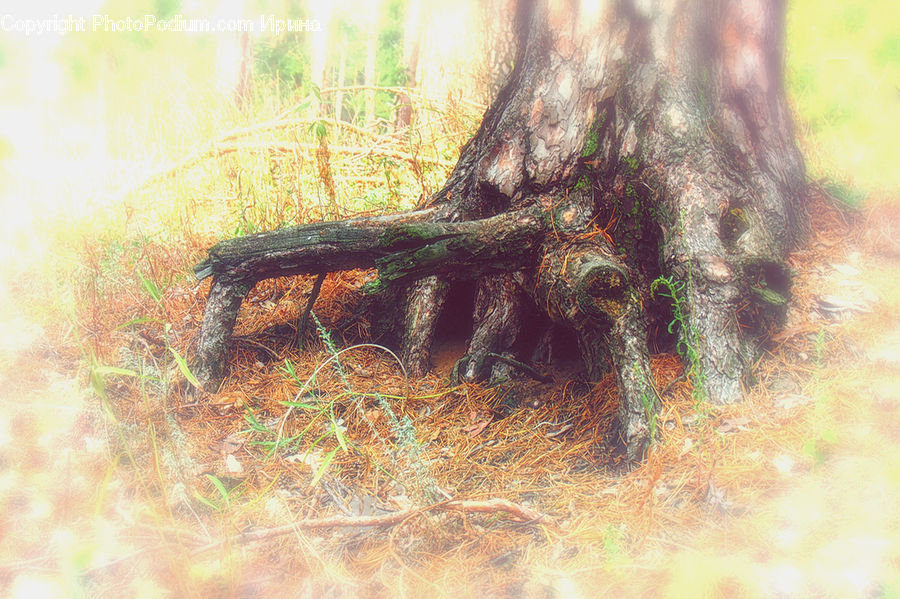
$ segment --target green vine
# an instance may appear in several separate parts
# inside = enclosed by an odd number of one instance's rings
[[[700,337],[699,332],[693,324],[689,323],[686,311],[686,303],[685,290],[690,291],[690,273],[688,283],[676,280],[673,276],[664,277],[660,276],[651,283],[650,291],[654,298],[658,295],[671,301],[673,317],[668,326],[669,334],[675,334],[677,326],[678,340],[676,346],[676,351],[685,362],[688,369],[687,376],[693,387],[692,395],[697,404],[705,399],[704,378],[700,361]]]

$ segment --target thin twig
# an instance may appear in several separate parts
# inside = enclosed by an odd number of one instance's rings
[[[313,287],[304,313],[297,327],[297,347],[301,350],[303,347],[303,336],[308,325],[309,318],[315,302],[321,290],[322,285],[327,273],[323,272],[318,274]]]
[[[260,349],[266,352],[273,358],[277,360],[280,359],[279,354],[272,349],[258,342],[246,337],[242,336],[234,336],[233,339],[238,342],[248,344]]]
[[[290,154],[299,149],[312,152],[319,148],[317,143],[295,142],[271,141],[237,141],[215,142],[208,147],[186,157],[174,164],[167,166],[148,176],[133,189],[141,189],[162,179],[168,178],[205,160],[241,151],[248,151]],[[347,154],[365,157],[370,156],[390,157],[409,162],[423,162],[452,168],[453,163],[442,158],[429,156],[414,156],[408,153],[387,148],[338,145],[334,145],[329,147],[334,154]]]
[[[333,361],[339,358],[341,354],[355,349],[369,347],[381,350],[389,354],[398,364],[402,373],[405,383],[405,394],[407,401],[411,395],[411,390],[409,377],[401,359],[391,350],[381,345],[369,343],[360,343],[340,350],[319,364],[307,379],[296,394],[294,398],[294,402],[299,401],[300,397],[309,389],[311,384],[322,369]],[[281,441],[285,424],[295,405],[290,405],[285,413],[281,418],[278,433],[276,437],[276,448]]]
[[[456,500],[436,505],[437,508],[445,510],[452,510],[466,512],[502,512],[507,513],[523,521],[538,521],[548,518],[544,514],[502,498],[495,498],[481,501],[471,500]]]
[[[554,382],[552,378],[539,372],[533,367],[529,365],[511,358],[495,353],[487,353],[488,357],[494,358],[496,360],[523,371],[537,381],[544,383],[552,383]]]
[[[502,498],[495,498],[483,501],[469,500],[453,500],[436,503],[426,507],[409,509],[380,515],[351,517],[341,516],[304,519],[280,526],[246,531],[226,541],[230,544],[243,544],[285,535],[300,529],[318,529],[344,527],[377,527],[394,526],[417,514],[433,510],[450,510],[468,513],[476,512],[497,513],[505,513],[523,522],[535,522],[548,519],[546,515]],[[226,540],[218,540],[199,548],[194,553],[205,552],[225,544]]]
[[[345,121],[339,121],[319,120],[296,118],[285,118],[264,122],[251,126],[233,130],[219,137],[215,143],[220,143],[254,135],[267,131],[297,127],[322,123],[326,125],[332,125],[347,129],[357,134],[369,137],[378,137],[377,133],[357,126]]]

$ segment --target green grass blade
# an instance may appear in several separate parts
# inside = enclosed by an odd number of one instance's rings
[[[156,303],[160,303],[162,298],[162,293],[156,282],[149,278],[144,276],[142,272],[138,271],[138,275],[144,289],[148,294]]]
[[[348,442],[346,437],[340,426],[335,423],[333,426],[334,433],[341,448],[345,451],[349,450]]]
[[[131,326],[155,322],[159,322],[159,320],[154,318],[146,317],[136,317],[125,322],[115,327],[115,330],[119,330],[127,328]]]
[[[334,448],[325,456],[322,463],[317,470],[310,484],[311,488],[316,486],[319,481],[336,455],[338,448]]]
[[[169,346],[169,350],[172,354],[180,370],[191,385],[200,390],[202,390],[202,386],[198,380],[190,370],[186,361],[173,347]]]
[[[209,507],[215,511],[221,511],[222,507],[216,503],[208,499],[197,493],[194,494],[195,499],[196,499],[205,505]]]
[[[258,421],[253,413],[248,409],[246,413],[243,416],[250,426],[252,430],[259,432],[272,432]]]
[[[137,377],[141,376],[135,370],[109,366],[99,366],[92,369],[93,373],[97,374],[101,376],[108,375],[115,375]]]
[[[292,407],[311,410],[320,410],[322,407],[303,402],[285,401],[278,402],[282,405]]]
[[[211,474],[204,475],[208,478],[218,491],[225,502],[227,504],[229,500],[230,493],[219,478]]]

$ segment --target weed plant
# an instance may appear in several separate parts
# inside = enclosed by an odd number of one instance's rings
[[[679,281],[670,275],[666,277],[660,276],[651,283],[650,291],[653,296],[659,295],[668,299],[671,303],[673,317],[668,326],[668,333],[677,335],[676,351],[685,363],[687,370],[687,378],[692,384],[692,393],[695,403],[699,404],[706,399],[699,349],[700,345],[699,331],[689,320],[685,307],[686,303],[685,291],[688,287],[687,283]]]

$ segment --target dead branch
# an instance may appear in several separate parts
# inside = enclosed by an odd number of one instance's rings
[[[415,508],[374,516],[362,516],[354,517],[338,516],[319,518],[304,519],[280,526],[246,531],[226,541],[231,544],[243,544],[272,538],[289,534],[298,530],[308,530],[345,527],[384,527],[397,525],[417,514],[435,510],[450,510],[468,513],[504,513],[520,521],[529,523],[550,520],[547,516],[537,511],[501,498],[495,498],[481,501],[471,500],[452,500],[438,503],[422,508]],[[225,544],[226,540],[218,540],[196,549],[195,553],[205,552]]]
[[[257,134],[268,131],[313,125],[321,122],[326,125],[339,127],[365,137],[378,138],[378,134],[373,131],[359,127],[345,121],[308,119],[304,118],[285,118],[262,122],[251,126],[232,130],[219,137],[213,145]]]
[[[466,500],[461,500],[451,501],[439,506],[440,509],[467,512],[503,512],[511,515],[523,521],[530,522],[536,522],[548,518],[544,514],[502,498],[496,498],[482,501]]]
[[[488,357],[523,371],[533,379],[543,383],[554,383],[552,377],[543,374],[533,367],[518,360],[516,360],[500,354],[489,352]]]
[[[297,329],[297,347],[303,348],[303,336],[307,327],[310,315],[315,302],[319,295],[325,278],[327,273],[323,272],[317,275],[305,310],[301,318],[298,322]]]
[[[206,148],[186,157],[174,164],[166,167],[144,179],[136,188],[140,189],[159,180],[168,178],[205,160],[216,158],[239,151],[266,152],[273,154],[290,154],[299,150],[314,153],[319,144],[302,142],[272,141],[230,141],[227,136],[224,142],[215,142]],[[373,156],[392,158],[412,163],[427,163],[447,167],[454,167],[454,162],[435,157],[416,155],[388,148],[336,145],[328,147],[332,152],[366,157]]]
[[[416,94],[417,89],[406,87],[388,87],[360,85],[354,85],[350,86],[322,88],[319,93],[323,95],[332,93],[359,91],[382,91],[392,93],[399,95],[403,94],[411,97],[415,97],[420,100],[428,101],[432,99],[425,94],[420,93]],[[487,108],[483,104],[464,97],[460,97],[455,100],[460,104],[465,104],[472,110],[481,113]]]

